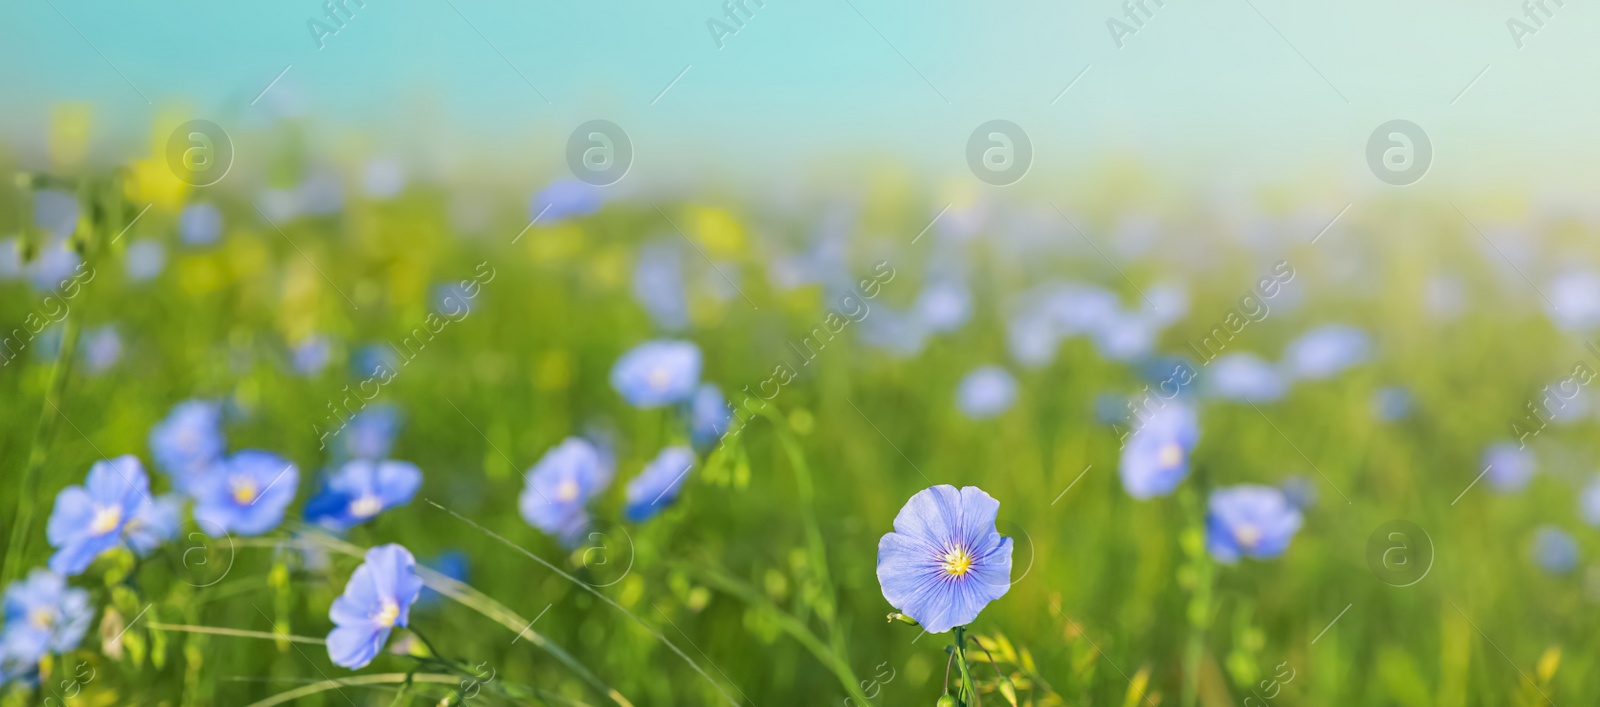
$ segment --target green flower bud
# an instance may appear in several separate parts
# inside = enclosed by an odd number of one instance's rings
[[[897,620],[908,625],[920,627],[920,624],[914,619],[902,613],[896,612],[888,614],[888,621],[892,622]]]
[[[956,701],[951,695],[945,694],[940,697],[936,703],[936,707],[956,707]]]

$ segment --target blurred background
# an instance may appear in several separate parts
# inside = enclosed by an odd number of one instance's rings
[[[0,9],[0,172],[0,533],[7,601],[0,637],[0,704],[929,704],[960,689],[946,671],[952,637],[896,622],[877,576],[878,543],[912,495],[933,485],[978,486],[1000,502],[997,530],[1015,541],[1011,585],[969,628],[973,690],[989,705],[1522,705],[1579,703],[1596,688],[1593,608],[1600,599],[1595,373],[1600,367],[1599,143],[1583,127],[1600,109],[1595,9],[1575,2],[1288,4],[1271,0],[1030,3],[943,8],[880,0],[545,4],[376,0],[246,6],[27,0]],[[24,584],[63,544],[56,515],[96,462],[134,454],[176,513],[153,549],[118,540],[58,586]],[[329,611],[370,547],[390,543],[414,553],[431,588],[371,664],[351,670],[328,655]],[[203,444],[270,451],[299,470],[265,533],[206,526],[205,496],[170,455]],[[332,527],[315,503],[360,460],[403,460],[421,471],[420,487],[365,523]],[[517,503],[569,437],[593,447],[598,461],[571,527],[546,528]],[[699,364],[681,380],[694,394],[642,405],[623,370],[652,341],[687,342]],[[691,450],[691,470],[640,511],[652,464],[670,447]],[[1256,509],[1228,500],[1240,488],[1266,493],[1285,546],[1259,551]]]

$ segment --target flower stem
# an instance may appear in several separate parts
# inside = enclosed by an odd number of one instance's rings
[[[46,456],[46,442],[53,438],[57,419],[60,415],[58,402],[61,398],[71,371],[78,340],[78,326],[75,318],[68,316],[62,318],[62,339],[51,373],[40,415],[34,431],[27,463],[17,484],[18,507],[12,529],[4,566],[0,570],[0,587],[17,578],[31,531],[36,501],[38,477]]]

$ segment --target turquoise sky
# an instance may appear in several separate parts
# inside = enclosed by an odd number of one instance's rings
[[[1273,0],[1147,0],[1143,27],[1116,46],[1106,22],[1125,15],[1120,2],[913,3],[900,0],[766,0],[719,49],[706,22],[725,13],[713,0],[550,2],[368,0],[320,50],[306,23],[324,11],[312,0],[261,2],[15,0],[1,5],[0,129],[23,152],[40,141],[54,101],[92,102],[101,136],[132,135],[140,148],[156,110],[178,104],[241,133],[286,110],[304,115],[331,146],[416,156],[443,153],[498,169],[517,164],[559,165],[567,134],[582,121],[603,117],[624,126],[637,146],[636,174],[663,179],[686,173],[766,177],[828,166],[903,161],[934,180],[970,179],[963,153],[969,133],[983,121],[1003,117],[1027,129],[1037,151],[1034,170],[1018,189],[1037,188],[1044,175],[1082,173],[1109,157],[1133,156],[1162,174],[1201,185],[1296,183],[1329,178],[1361,189],[1385,187],[1366,168],[1366,138],[1380,122],[1403,117],[1425,127],[1435,148],[1434,164],[1418,189],[1482,185],[1585,195],[1596,187],[1600,9],[1587,2],[1555,7],[1518,49],[1506,24],[1524,10],[1508,0],[1310,3]],[[293,67],[252,107],[253,101],[285,67]]]

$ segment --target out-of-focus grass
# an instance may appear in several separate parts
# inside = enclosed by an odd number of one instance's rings
[[[916,294],[931,249],[951,248],[968,262],[976,303],[973,321],[905,361],[863,347],[854,328],[830,343],[709,468],[697,469],[675,507],[643,525],[621,525],[621,486],[675,434],[665,413],[629,409],[606,383],[612,361],[655,330],[627,289],[634,250],[645,236],[672,232],[649,204],[614,203],[597,216],[527,230],[513,217],[476,239],[454,233],[439,195],[419,188],[393,203],[351,202],[342,214],[268,225],[243,200],[223,199],[227,235],[210,249],[176,246],[172,213],[153,209],[127,239],[158,237],[171,247],[166,271],[149,285],[125,281],[119,244],[97,256],[98,278],[71,302],[75,322],[119,324],[127,353],[108,374],[73,373],[56,412],[42,404],[51,366],[31,349],[0,371],[0,467],[9,479],[25,465],[41,408],[62,418],[47,438],[24,568],[45,562],[43,523],[54,495],[103,455],[148,454],[147,433],[174,403],[192,397],[227,398],[238,411],[227,427],[230,449],[269,448],[301,465],[303,502],[327,458],[314,431],[354,379],[345,358],[360,344],[398,342],[430,311],[433,285],[463,280],[485,261],[497,274],[466,317],[428,343],[376,400],[399,406],[406,418],[393,456],[419,464],[426,478],[418,500],[348,534],[356,547],[398,541],[424,560],[454,548],[471,557],[470,586],[519,616],[637,706],[725,702],[691,662],[742,705],[839,703],[850,675],[885,704],[930,704],[940,694],[948,639],[889,622],[874,572],[877,542],[906,498],[933,483],[980,486],[1001,501],[1001,531],[1016,537],[1016,585],[973,626],[1026,699],[1041,704],[1179,704],[1194,576],[1183,567],[1205,488],[1306,475],[1319,497],[1284,558],[1216,568],[1196,692],[1201,705],[1266,704],[1260,683],[1285,668],[1295,675],[1271,703],[1453,705],[1569,703],[1597,687],[1583,666],[1600,657],[1589,612],[1596,597],[1590,570],[1546,576],[1526,558],[1532,527],[1550,521],[1595,544],[1575,515],[1575,488],[1591,473],[1593,419],[1540,434],[1541,476],[1520,496],[1497,496],[1481,483],[1454,501],[1478,473],[1482,447],[1504,437],[1534,391],[1589,356],[1541,317],[1539,302],[1446,208],[1408,216],[1416,237],[1388,234],[1378,207],[1320,242],[1249,251],[1215,234],[1123,265],[1135,283],[1175,277],[1191,282],[1190,315],[1163,335],[1158,351],[1181,354],[1279,257],[1295,265],[1301,307],[1280,304],[1228,346],[1272,358],[1300,331],[1328,320],[1358,324],[1375,335],[1377,360],[1330,381],[1299,384],[1283,402],[1257,405],[1203,402],[1195,471],[1177,496],[1137,503],[1117,483],[1117,433],[1094,418],[1095,396],[1138,390],[1138,374],[1073,338],[1044,370],[1017,369],[1023,394],[1012,412],[977,424],[953,407],[955,381],[977,365],[1007,362],[1003,314],[1021,284],[1048,276],[1096,280],[1133,302],[1139,295],[1092,252],[1005,253],[999,227],[969,244],[908,243],[940,205],[867,195],[850,258],[856,277],[886,258],[899,273],[877,302],[904,306]],[[318,637],[355,560],[335,553],[327,570],[303,569],[295,549],[240,542],[228,553],[186,534],[111,588],[103,564],[76,581],[132,625],[114,651],[103,621],[79,650],[50,664],[47,686],[78,661],[95,666],[81,704],[244,704],[350,672],[330,665],[320,646],[150,629],[151,624],[197,625]],[[692,339],[705,350],[705,377],[732,393],[766,380],[829,306],[815,286],[781,292],[766,276],[771,243],[751,236],[716,252],[754,304],[694,290]],[[560,439],[599,426],[615,437],[619,480],[597,505],[599,538],[571,553],[527,525],[515,511],[523,471]],[[413,612],[412,623],[446,654],[493,670],[500,680],[599,705],[606,697],[514,630],[449,601]],[[1423,582],[1398,589],[1368,570],[1367,539],[1380,524],[1401,517],[1426,529],[1438,557]],[[1457,321],[1437,321],[1422,309],[1422,282],[1444,268],[1471,282],[1469,312]],[[340,341],[333,365],[309,379],[287,369],[286,341],[312,331]],[[1374,419],[1371,393],[1382,385],[1403,385],[1415,395],[1414,413],[1394,423]],[[44,295],[16,281],[0,285],[0,323],[16,327]],[[388,704],[394,694],[355,684],[301,698],[299,704]],[[734,208],[731,217],[770,234],[807,232],[810,220]],[[433,504],[460,514],[594,586],[621,610]],[[203,544],[231,569],[214,585],[216,566],[196,570],[186,552]],[[384,655],[362,674],[406,672],[410,659]],[[661,203],[678,223],[694,223],[693,205]],[[8,534],[18,489],[0,484]],[[437,701],[445,689],[420,682],[409,693]],[[1547,263],[1593,254],[1568,245]],[[999,686],[985,657],[974,676]],[[641,622],[683,649],[680,658]]]

